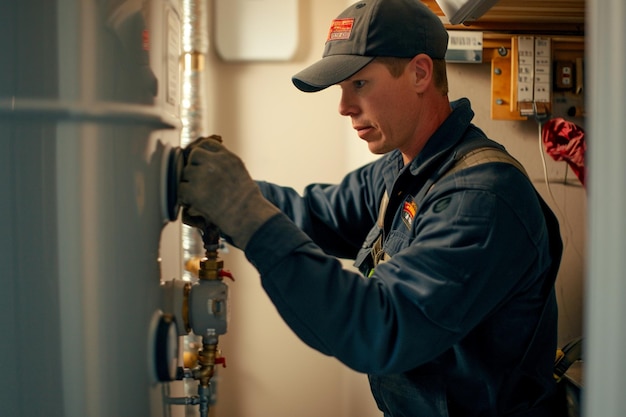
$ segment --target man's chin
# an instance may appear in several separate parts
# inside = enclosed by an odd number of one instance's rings
[[[370,152],[371,153],[375,155],[383,155],[389,152],[391,150],[382,147],[377,144],[373,142],[368,142],[368,148]]]

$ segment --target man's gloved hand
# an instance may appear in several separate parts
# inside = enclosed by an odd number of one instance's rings
[[[265,199],[256,184],[250,176],[240,158],[225,148],[218,137],[197,139],[185,149],[186,161],[178,194],[180,202],[186,211],[183,216],[183,220],[193,226],[198,226],[198,216],[202,217],[206,222],[214,224],[240,248],[244,250],[252,235],[270,218],[281,211]]]

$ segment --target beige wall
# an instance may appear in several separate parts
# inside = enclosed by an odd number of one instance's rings
[[[294,59],[287,62],[264,62],[226,63],[210,53],[208,69],[208,107],[210,131],[223,135],[225,143],[243,158],[253,177],[291,186],[300,191],[309,182],[336,182],[349,170],[371,159],[366,147],[350,129],[348,121],[337,113],[339,93],[337,87],[313,94],[300,93],[291,83],[291,75],[320,57],[329,22],[348,3],[342,0],[301,0],[299,49]],[[222,337],[220,345],[229,366],[218,374],[218,404],[213,411],[217,416],[238,417],[311,417],[326,416],[359,417],[380,416],[369,393],[366,377],[349,370],[332,358],[325,357],[304,345],[283,323],[261,288],[257,274],[238,250],[231,250],[225,257],[226,267],[235,274],[236,280],[231,286],[229,333]],[[559,215],[565,247],[565,252],[558,287],[561,319],[559,337],[561,343],[581,334],[581,283],[584,269],[586,201],[585,191],[580,187],[552,182],[549,191],[544,182],[543,165],[539,148],[537,124],[533,121],[515,122],[492,121],[489,116],[490,64],[449,64],[450,98],[469,97],[477,114],[474,122],[490,136],[504,144],[526,167],[536,186]],[[551,180],[563,180],[566,169],[564,163],[556,163],[548,157],[546,161],[548,176]]]

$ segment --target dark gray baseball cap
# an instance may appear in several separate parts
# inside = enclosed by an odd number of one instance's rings
[[[376,57],[392,57],[411,58],[423,52],[434,59],[444,59],[448,42],[448,34],[439,17],[419,0],[363,0],[352,5],[332,21],[328,34],[322,59],[301,71],[291,78],[297,88],[305,92],[316,92],[349,78],[368,64]]]

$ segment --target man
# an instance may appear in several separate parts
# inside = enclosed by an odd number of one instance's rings
[[[556,303],[552,288],[562,249],[556,221],[516,162],[471,123],[473,113],[467,100],[449,103],[444,59],[448,36],[439,19],[417,0],[364,0],[351,6],[332,22],[322,59],[293,77],[295,86],[308,93],[338,84],[341,90],[340,114],[350,117],[357,134],[380,159],[350,173],[337,185],[313,184],[300,196],[291,189],[263,182],[254,183],[238,158],[213,139],[201,139],[190,145],[179,194],[188,224],[214,224],[240,249],[260,272],[263,287],[288,325],[307,344],[358,371],[368,373],[374,398],[385,416],[551,416],[555,387],[551,372],[556,348]],[[363,276],[344,269],[335,257],[354,259]]]

